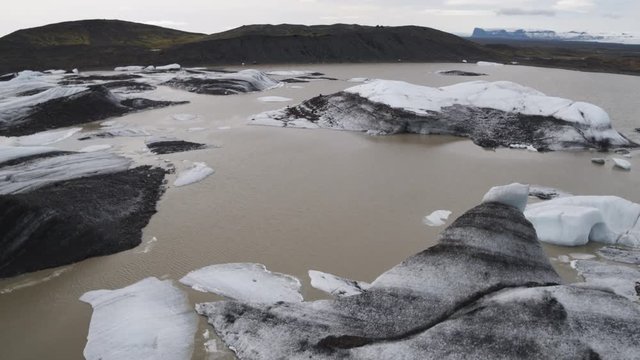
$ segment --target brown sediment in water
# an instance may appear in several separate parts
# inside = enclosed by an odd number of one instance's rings
[[[207,162],[217,172],[202,182],[181,188],[170,187],[176,175],[169,175],[169,188],[157,207],[158,211],[144,231],[142,246],[122,253],[83,261],[47,281],[0,295],[0,344],[7,359],[51,358],[81,359],[91,315],[90,306],[77,300],[84,292],[95,289],[123,287],[149,276],[179,279],[189,271],[212,264],[234,262],[260,262],[271,270],[294,275],[302,280],[305,298],[314,300],[324,295],[310,288],[306,270],[315,269],[358,280],[368,281],[413,254],[434,244],[442,227],[426,227],[420,220],[438,208],[454,211],[449,222],[480,202],[484,193],[492,186],[514,182],[530,183],[554,187],[579,195],[617,195],[639,203],[640,177],[634,169],[640,165],[634,158],[632,172],[617,172],[608,164],[603,167],[591,165],[591,152],[534,153],[520,150],[485,151],[465,139],[442,136],[403,135],[378,137],[343,131],[286,129],[245,125],[248,116],[356,85],[345,81],[313,81],[299,89],[286,86],[261,93],[222,97],[198,95],[160,87],[154,94],[158,100],[190,100],[191,104],[129,115],[114,120],[194,142],[215,145],[207,149],[159,156],[143,153],[144,138],[97,139],[80,142],[73,139],[54,145],[68,151],[96,144],[113,143],[115,151],[152,164],[167,158],[180,170],[186,166],[183,160]],[[513,66],[481,69],[489,74],[483,81],[511,80],[552,95],[595,103],[608,111],[617,130],[633,129],[636,117],[635,94],[640,85],[640,78]],[[453,64],[389,64],[381,65],[305,65],[296,68],[315,70],[343,80],[358,77],[397,79],[432,86],[450,85],[467,79],[438,76],[435,71],[451,69]],[[0,290],[25,281],[35,281],[51,275],[56,269],[0,281]],[[550,256],[579,252],[594,253],[595,245],[579,248],[544,247]],[[202,318],[193,359],[205,358],[201,333],[207,326]],[[575,273],[565,264],[553,263],[567,282],[577,280]],[[256,98],[267,95],[294,98],[291,103],[262,103]],[[193,303],[218,299],[214,295],[198,293],[186,288]],[[198,114],[199,118],[189,123],[172,120],[171,115],[181,113]],[[455,64],[456,68],[478,70],[477,66]],[[187,132],[187,128],[206,127],[204,131]],[[290,69],[294,66],[273,66],[269,69]]]

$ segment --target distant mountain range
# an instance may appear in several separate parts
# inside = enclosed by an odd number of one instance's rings
[[[55,68],[72,69],[95,69],[126,65],[164,64],[177,62],[185,66],[266,63],[376,62],[392,62],[403,61],[424,62],[498,59],[497,53],[480,45],[451,34],[426,27],[410,26],[392,27],[349,25],[344,24],[311,26],[295,25],[251,25],[212,35],[191,33],[154,26],[116,20],[85,20],[54,24],[36,28],[21,30],[0,38],[0,74],[25,69],[42,70]]]
[[[629,44],[640,44],[640,36],[627,33],[593,33],[572,31],[566,32],[557,32],[550,30],[531,30],[519,29],[515,30],[503,29],[491,29],[475,28],[471,37],[473,39],[499,39],[522,40],[569,41],[597,42],[606,43]]]

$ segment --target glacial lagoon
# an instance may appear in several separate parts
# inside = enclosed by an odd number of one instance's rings
[[[215,295],[200,293],[176,282],[190,271],[214,264],[241,262],[264,263],[269,270],[292,275],[301,280],[304,300],[323,299],[326,295],[310,287],[307,271],[313,269],[368,282],[406,258],[435,244],[443,227],[427,227],[421,222],[424,216],[442,208],[452,212],[447,224],[480,202],[489,187],[516,182],[552,187],[577,195],[614,195],[640,203],[637,152],[631,151],[632,171],[616,170],[609,159],[604,166],[591,164],[591,157],[622,157],[616,154],[579,151],[538,153],[520,149],[485,150],[473,144],[470,139],[447,136],[402,134],[389,136],[372,136],[359,132],[295,129],[248,125],[250,115],[294,105],[317,95],[334,93],[355,85],[350,79],[359,78],[400,80],[436,88],[478,78],[440,75],[441,70],[460,70],[487,73],[479,79],[489,81],[509,80],[539,90],[546,94],[596,104],[609,113],[614,128],[632,140],[639,141],[637,104],[639,77],[516,66],[482,67],[470,64],[397,64],[309,65],[253,66],[260,71],[318,71],[338,80],[315,80],[303,83],[288,83],[270,90],[230,96],[201,95],[161,86],[144,96],[159,101],[187,101],[191,103],[131,114],[111,119],[111,126],[141,130],[153,136],[165,136],[210,145],[205,149],[162,155],[151,154],[145,149],[145,136],[80,139],[103,127],[103,121],[80,126],[82,130],[51,146],[72,152],[91,146],[131,158],[138,164],[175,165],[176,174],[167,175],[167,190],[158,204],[158,211],[144,230],[141,246],[121,253],[84,260],[76,264],[0,280],[0,318],[4,358],[16,359],[48,358],[81,359],[93,309],[78,299],[90,290],[122,288],[150,276],[175,280],[175,285],[188,294],[190,304],[219,300]],[[209,328],[204,317],[198,317],[193,359],[233,358],[220,341],[216,346],[220,352],[205,353],[203,332]],[[205,163],[216,172],[189,186],[173,186],[178,174],[197,163]],[[572,248],[543,245],[546,254],[554,259],[571,254],[595,254],[598,244]],[[565,261],[551,261],[566,282],[582,281]]]

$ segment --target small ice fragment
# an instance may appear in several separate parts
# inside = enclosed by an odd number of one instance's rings
[[[181,283],[193,288],[198,287],[200,291],[210,292],[236,300],[246,302],[274,303],[279,301],[294,302],[301,302],[303,298],[299,291],[301,286],[300,281],[296,278],[289,275],[271,272],[263,264],[246,263],[215,264],[190,272],[180,280]]]
[[[179,70],[181,69],[181,65],[177,64],[173,63],[175,64],[171,64],[162,66],[157,66],[156,65],[155,70],[161,71],[174,70]]]
[[[592,158],[591,161],[592,163],[600,165],[604,165],[606,161],[604,158]]]
[[[446,210],[436,210],[429,215],[425,216],[422,222],[426,225],[428,226],[435,227],[445,225],[446,221],[451,214],[453,212]]]
[[[478,61],[477,64],[479,66],[502,66],[505,64],[495,62],[483,61]]]
[[[276,96],[267,96],[263,97],[259,97],[258,100],[262,102],[287,102],[292,100],[291,98]]]
[[[566,264],[570,263],[571,260],[570,260],[569,256],[565,255],[562,255],[558,256],[558,261],[560,261],[562,263],[566,263]]]
[[[631,163],[628,161],[623,159],[617,158],[612,158],[612,159],[614,162],[614,166],[627,171],[631,170]]]
[[[207,164],[203,162],[194,162],[192,166],[180,173],[174,183],[174,186],[178,187],[192,184],[201,181],[215,172],[213,169],[207,166]]]

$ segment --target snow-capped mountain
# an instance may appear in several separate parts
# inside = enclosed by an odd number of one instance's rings
[[[534,40],[578,41],[630,44],[640,44],[640,35],[627,33],[593,33],[576,31],[562,32],[558,32],[550,30],[502,29],[491,29],[475,28],[471,37],[473,38],[494,39]]]

